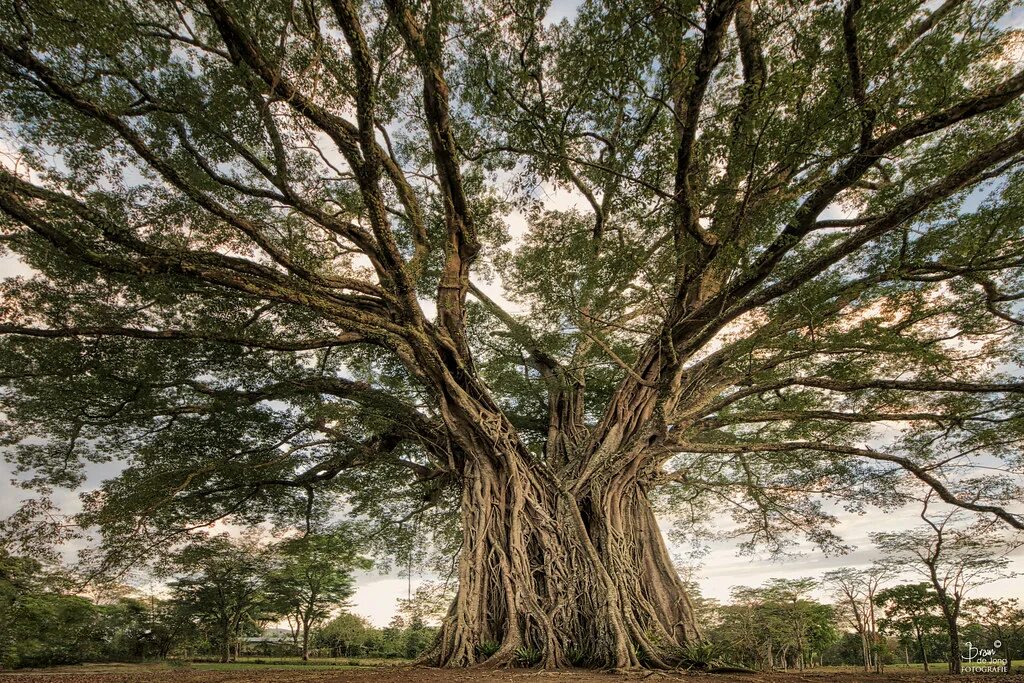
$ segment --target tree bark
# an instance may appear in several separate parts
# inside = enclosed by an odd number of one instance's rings
[[[230,624],[223,628],[221,647],[221,655],[220,659],[221,663],[229,663],[231,656],[231,639],[230,637],[231,629]]]
[[[949,673],[954,674],[960,674],[962,669],[960,639],[957,618],[947,616],[947,626],[949,638]]]
[[[917,639],[922,659],[924,671],[929,673],[929,664],[926,649],[923,638],[923,634],[921,628],[918,626],[916,630]]]
[[[459,568],[459,592],[443,623],[438,639],[423,661],[438,666],[517,663],[553,667],[584,665],[616,668],[667,667],[685,660],[686,646],[701,639],[687,593],[672,564],[645,491],[634,472],[626,471],[606,479],[595,478],[571,491],[555,475],[513,448],[468,453],[463,470],[462,503],[463,540]]]

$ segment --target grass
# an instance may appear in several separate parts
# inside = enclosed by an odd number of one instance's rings
[[[362,665],[354,665],[310,662],[306,663],[264,663],[232,662],[230,663],[199,663],[193,664],[188,668],[207,671],[237,671],[259,669],[288,670],[341,670],[358,668]]]
[[[181,666],[207,670],[220,670],[227,671],[251,668],[259,668],[263,667],[293,669],[324,669],[393,666],[408,664],[412,660],[400,659],[382,659],[349,657],[329,658],[312,658],[308,661],[304,661],[299,657],[276,657],[244,656],[230,663],[224,663],[206,660],[202,661],[171,663],[170,666]]]
[[[897,663],[885,665],[885,672],[907,672],[924,673],[924,667],[922,663]],[[808,670],[812,671],[857,672],[863,672],[863,667],[859,666],[843,665],[835,666],[827,665]],[[943,661],[929,663],[929,674],[948,674],[948,664]],[[1024,672],[1024,660],[1012,660],[1011,672],[1016,673]],[[967,662],[962,662],[965,668],[972,665]],[[972,666],[984,666],[984,663],[977,663]]]
[[[408,665],[412,660],[400,659],[339,658],[312,659],[305,663],[298,657],[242,657],[238,661],[223,663],[209,660],[203,661],[175,660],[128,663],[113,662],[107,663],[89,663],[48,667],[44,669],[23,669],[3,673],[33,672],[66,673],[111,674],[136,671],[145,672],[166,672],[180,670],[219,671],[270,670],[346,670],[377,667]]]

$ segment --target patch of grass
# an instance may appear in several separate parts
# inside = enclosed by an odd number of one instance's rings
[[[380,659],[334,658],[312,659],[304,662],[300,657],[282,657],[278,658],[256,657],[243,657],[236,661],[225,663],[213,661],[195,661],[191,664],[196,668],[204,670],[229,671],[251,669],[279,669],[300,670],[304,669],[321,670],[351,669],[365,667],[396,666],[410,664],[410,660],[400,659]]]
[[[201,663],[193,665],[195,669],[205,671],[239,671],[263,669],[270,670],[324,670],[352,669],[360,667],[344,664],[326,663],[283,664],[279,663],[269,664],[259,664],[248,662],[232,662],[228,663]]]

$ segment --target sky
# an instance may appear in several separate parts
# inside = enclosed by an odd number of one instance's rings
[[[866,567],[881,557],[868,540],[870,532],[907,530],[920,524],[919,508],[912,506],[895,511],[870,510],[863,514],[840,512],[836,533],[856,550],[846,555],[828,557],[814,549],[778,560],[759,555],[748,556],[738,554],[740,540],[719,540],[711,543],[708,553],[700,558],[701,568],[695,577],[704,596],[726,601],[732,586],[755,586],[771,578],[820,577],[824,572],[841,567]],[[396,600],[424,581],[436,578],[428,574],[417,574],[410,578],[371,570],[358,574],[356,592],[351,601],[351,611],[366,617],[378,625],[386,625],[395,612]],[[1024,547],[1013,554],[1011,568],[1023,575],[988,583],[978,588],[972,595],[990,597],[1024,597]],[[11,514],[29,493],[12,485],[10,481],[13,475],[10,464],[0,459],[0,518]],[[546,206],[562,209],[578,204],[583,208],[583,200],[565,192],[544,188]],[[577,4],[575,0],[553,0],[547,19],[553,23],[573,15]],[[0,256],[0,279],[29,273],[27,269],[12,256]],[[118,472],[116,463],[90,465],[87,488]],[[57,489],[54,500],[66,513],[78,509],[78,492]],[[670,543],[670,550],[681,567],[694,564],[689,546]],[[499,282],[479,285],[509,311],[517,307],[504,297]],[[521,234],[525,223],[521,216],[511,214],[509,221],[513,238]],[[1024,10],[1017,9],[1008,19],[1011,24],[1024,25]],[[731,519],[721,520],[721,529],[730,529]],[[664,530],[668,531],[670,520],[663,520]],[[827,599],[828,595],[822,590],[818,598]]]

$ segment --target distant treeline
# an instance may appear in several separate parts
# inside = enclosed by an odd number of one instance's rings
[[[696,598],[695,603],[706,629],[707,644],[698,648],[691,659],[737,664],[757,669],[802,669],[825,665],[853,665],[878,671],[891,664],[921,664],[927,671],[932,663],[943,662],[943,667],[998,666],[1024,654],[1024,612],[1017,599],[964,598],[939,595],[929,583],[894,583],[878,568],[867,570],[842,570],[826,574],[825,579],[773,579],[758,587],[735,587],[727,603]],[[812,594],[828,591],[837,597],[829,604],[811,598]],[[951,620],[943,613],[955,610]],[[954,652],[958,658],[949,666]]]
[[[140,597],[125,587],[104,591],[101,598],[84,597],[68,573],[30,558],[0,551],[0,667],[45,666],[85,662],[214,657],[226,662],[246,654],[264,655],[414,658],[432,641],[435,632],[424,623],[444,603],[445,595],[429,587],[398,603],[402,614],[387,628],[374,628],[364,620],[343,611],[353,590],[352,570],[369,566],[342,533],[299,536],[271,543],[259,539],[200,535],[163,556],[155,570],[167,586],[160,596]]]
[[[217,658],[227,660],[245,656],[299,656],[345,658],[415,658],[431,646],[437,630],[426,623],[443,611],[446,595],[430,587],[399,603],[400,615],[382,629],[343,609],[352,586],[345,569],[336,575],[321,567],[323,546],[313,553],[308,542],[266,550],[216,536],[181,553],[174,562],[186,562],[189,569],[168,582],[171,591],[164,598],[125,596],[93,600],[76,594],[67,577],[29,558],[0,554],[0,664],[9,668],[90,662]],[[684,655],[694,663],[736,664],[758,669],[853,665],[880,670],[888,664],[949,662],[953,639],[969,663],[982,666],[986,659],[1011,659],[1024,653],[1024,609],[1013,599],[957,599],[952,623],[944,613],[953,605],[928,583],[897,583],[881,569],[859,571],[839,570],[820,579],[774,579],[759,587],[736,587],[728,602],[694,598],[706,639]],[[287,578],[292,574],[319,577],[308,591]],[[832,594],[836,599],[822,603],[813,595]],[[310,560],[324,573],[310,573]]]
[[[59,582],[44,580],[38,564],[26,558],[0,558],[0,664],[3,668],[48,666],[89,662],[136,661],[164,659],[170,657],[193,659],[220,658],[223,648],[221,630],[183,602],[172,599],[125,597],[99,602],[67,592]],[[313,632],[310,653],[318,657],[415,658],[432,642],[436,629],[426,626],[421,619],[396,617],[388,627],[376,628],[360,616],[343,612]],[[301,633],[293,629],[268,629],[265,622],[244,619],[230,645],[232,656],[302,656]]]

